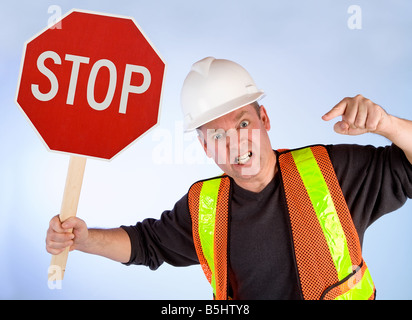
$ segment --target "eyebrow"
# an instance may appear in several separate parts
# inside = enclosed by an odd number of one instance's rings
[[[236,124],[236,129],[239,125],[240,123],[240,119],[241,120],[243,119],[245,115],[249,113],[248,110],[245,110],[243,111],[237,116],[235,120]]]
[[[237,116],[235,120],[237,121],[235,122],[239,122],[241,118],[243,118],[245,114],[249,113],[247,112],[249,111],[245,110],[243,111]]]

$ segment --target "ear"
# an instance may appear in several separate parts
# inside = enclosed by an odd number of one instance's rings
[[[270,123],[270,119],[269,118],[266,110],[264,106],[262,104],[260,107],[260,112],[261,120],[266,130],[269,131],[271,127]]]

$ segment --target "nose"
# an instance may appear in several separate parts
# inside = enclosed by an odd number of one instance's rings
[[[226,146],[227,148],[230,152],[231,157],[230,158],[236,157],[245,153],[248,152],[249,146],[249,130],[244,128],[242,129],[231,129],[227,131],[226,140]]]

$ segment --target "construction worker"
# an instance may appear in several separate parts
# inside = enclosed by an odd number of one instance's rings
[[[159,220],[147,219],[134,225],[110,229],[88,229],[84,220],[73,217],[61,223],[57,215],[51,220],[46,239],[46,250],[52,254],[59,254],[65,247],[103,256],[127,264],[145,265],[155,270],[164,262],[177,266],[186,266],[200,263],[211,286],[215,299],[375,299],[375,287],[367,265],[362,257],[361,246],[366,228],[379,217],[402,206],[412,195],[412,122],[388,114],[383,108],[360,95],[342,100],[321,118],[326,121],[341,117],[333,129],[340,134],[356,135],[370,132],[382,135],[393,142],[390,146],[376,148],[371,146],[345,145],[319,145],[290,150],[273,150],[268,134],[271,126],[267,110],[257,102],[264,95],[244,68],[232,61],[208,57],[194,64],[183,85],[181,97],[185,131],[196,130],[207,157],[212,157],[225,174],[194,183],[173,209],[164,212]]]

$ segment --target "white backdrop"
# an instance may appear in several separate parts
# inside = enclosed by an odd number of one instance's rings
[[[179,98],[181,85],[192,63],[206,56],[230,59],[242,64],[253,76],[259,88],[265,90],[267,96],[262,100],[268,111],[272,124],[270,134],[274,148],[289,148],[318,143],[349,143],[383,145],[389,143],[384,138],[371,134],[355,137],[339,136],[332,131],[333,123],[324,123],[320,117],[344,97],[360,93],[384,107],[389,113],[412,120],[412,75],[412,3],[406,0],[392,1],[353,0],[319,1],[210,0],[202,2],[185,0],[85,1],[16,1],[1,5],[0,16],[0,109],[0,299],[210,299],[211,292],[199,266],[180,268],[163,265],[156,273],[144,267],[127,267],[100,257],[74,252],[70,254],[62,289],[48,289],[47,277],[50,255],[46,252],[44,239],[50,218],[58,213],[62,198],[69,156],[48,152],[14,102],[20,64],[24,42],[45,27],[58,8],[63,13],[76,8],[134,17],[168,63],[160,126],[110,162],[88,159],[78,213],[91,227],[116,227],[123,224],[133,224],[147,217],[159,217],[163,210],[170,209],[194,181],[221,173],[217,167],[208,161],[193,134],[183,135]],[[380,219],[367,230],[364,243],[364,254],[378,290],[378,299],[410,299],[412,252],[411,246],[412,204],[410,200],[403,208]],[[362,20],[354,20],[348,9],[352,5],[358,5]]]

